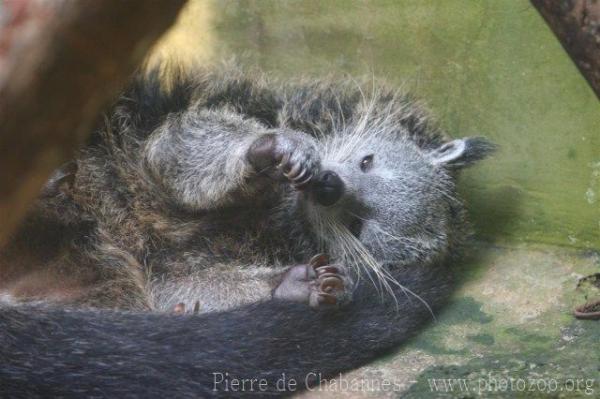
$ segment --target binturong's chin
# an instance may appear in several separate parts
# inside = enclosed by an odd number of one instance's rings
[[[350,221],[348,225],[348,229],[352,235],[358,239],[360,239],[364,223],[365,223],[360,217],[356,216],[352,216]]]

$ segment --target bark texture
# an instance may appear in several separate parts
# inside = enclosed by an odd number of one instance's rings
[[[138,0],[117,1],[111,0],[75,1],[8,0],[0,4],[0,214],[0,245],[15,226],[51,171],[72,156],[73,152],[82,142],[103,109],[143,59],[146,53],[157,39],[174,21],[185,0],[154,1]]]
[[[531,0],[531,2],[543,17],[590,85],[600,100],[600,1],[596,0]]]

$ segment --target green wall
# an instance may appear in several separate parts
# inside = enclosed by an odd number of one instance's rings
[[[470,0],[352,1],[251,1],[239,2],[214,0],[209,4],[212,11],[211,26],[215,58],[234,56],[245,64],[257,65],[276,76],[321,75],[333,72],[348,72],[354,75],[371,74],[412,90],[427,103],[433,114],[451,136],[485,135],[500,145],[501,150],[494,159],[466,173],[462,189],[468,200],[479,237],[495,241],[532,241],[587,248],[600,248],[600,103],[542,20],[527,1],[515,0],[478,1]]]

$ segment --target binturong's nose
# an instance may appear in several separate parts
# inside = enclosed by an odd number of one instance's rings
[[[334,205],[342,196],[344,192],[344,183],[336,172],[325,170],[320,173],[312,183],[312,193],[316,202],[324,206]]]

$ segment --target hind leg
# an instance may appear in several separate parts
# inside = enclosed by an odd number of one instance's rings
[[[329,265],[326,256],[320,255],[312,258],[309,263],[289,267],[284,271],[279,267],[264,265],[245,266],[238,264],[212,264],[205,268],[199,264],[193,272],[183,273],[178,276],[168,275],[157,276],[153,281],[151,290],[154,304],[158,310],[179,314],[190,313],[201,313],[225,310],[273,298],[305,303],[315,309],[334,308],[345,305],[351,300],[353,284],[344,267],[340,265]],[[176,264],[171,264],[170,271],[176,270]]]
[[[344,267],[340,265],[329,265],[328,258],[324,255],[320,254],[312,258],[308,264],[295,266],[291,268],[284,274],[283,278],[277,287],[273,290],[273,298],[305,303],[314,309],[319,309],[342,306],[351,300],[352,286],[352,282]]]
[[[8,295],[18,302],[41,301],[69,306],[129,310],[151,310],[151,303],[148,299],[141,266],[132,255],[112,245],[102,244],[84,251],[73,247],[60,255],[45,262],[41,259],[28,259],[27,265],[20,273],[14,272],[8,281],[2,281],[0,293]]]
[[[1,291],[19,302],[41,301],[69,306],[127,310],[150,310],[151,306],[144,288],[135,277],[121,271],[112,271],[108,273],[98,270],[76,270],[76,265],[55,264],[49,266],[50,270],[40,270],[15,279]]]
[[[80,295],[68,301],[68,304],[80,307],[88,307],[106,309],[137,311],[148,311],[153,309],[145,289],[133,278],[120,278],[90,285],[82,288]]]
[[[146,278],[142,266],[132,254],[111,243],[102,242],[90,251],[83,251],[75,255],[69,263],[72,264],[66,269],[81,275],[81,282],[80,295],[72,298],[71,303],[78,306],[127,310],[150,310],[152,306],[146,287]]]

